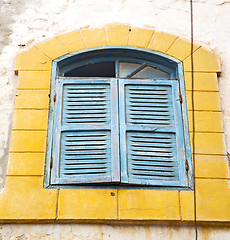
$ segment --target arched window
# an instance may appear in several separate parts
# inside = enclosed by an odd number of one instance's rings
[[[116,185],[120,187],[139,186],[189,187],[191,183],[191,160],[185,92],[182,66],[181,62],[172,57],[157,52],[134,48],[103,47],[95,49],[80,51],[75,55],[67,55],[54,62],[51,86],[51,94],[49,124],[47,162],[46,166],[50,185],[54,186],[67,185]]]

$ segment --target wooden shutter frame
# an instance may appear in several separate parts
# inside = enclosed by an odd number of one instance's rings
[[[112,161],[112,173],[111,181],[104,179],[98,179],[94,181],[87,180],[78,182],[72,179],[63,179],[59,177],[60,161],[60,144],[62,111],[61,103],[63,96],[63,88],[64,82],[68,81],[68,84],[73,84],[79,81],[78,83],[85,82],[87,78],[58,78],[56,84],[54,99],[55,98],[54,122],[53,137],[54,140],[52,150],[53,166],[51,174],[51,178],[52,184],[75,184],[109,182],[119,182],[121,176],[121,183],[131,183],[128,178],[128,173],[126,159],[127,150],[126,147],[126,138],[124,128],[126,129],[125,125],[125,107],[123,103],[124,101],[124,86],[127,84],[132,84],[137,83],[140,85],[145,83],[146,84],[158,85],[171,84],[173,101],[175,122],[179,121],[181,126],[176,128],[176,140],[178,154],[182,154],[183,158],[178,156],[179,170],[178,172],[179,176],[179,181],[157,181],[150,183],[146,182],[147,185],[172,186],[185,186],[185,152],[183,147],[184,145],[184,136],[182,128],[182,117],[178,108],[180,105],[176,104],[180,101],[179,96],[180,95],[177,80],[154,80],[132,79],[116,79],[118,78],[111,79],[111,83],[116,81],[115,88],[119,87],[119,97],[117,91],[112,91],[115,93],[111,94],[111,106],[115,104],[115,110],[119,98],[119,115],[118,113],[118,109],[113,113],[111,113],[111,130],[112,128],[111,135],[111,148],[113,148],[113,158],[118,160]],[[114,137],[114,132],[118,132],[118,123],[120,127],[118,135],[119,135],[120,147],[115,135]],[[106,79],[101,80],[93,77],[90,81],[95,82],[106,80]],[[119,122],[116,123],[114,117],[119,118]],[[119,159],[119,151],[121,155]],[[138,181],[134,183],[138,185]],[[121,173],[120,170],[120,164],[121,166]],[[141,186],[144,183],[140,183]]]
[[[174,75],[179,81],[180,90],[182,94],[182,105],[181,103],[182,111],[182,116],[184,132],[185,142],[185,148],[187,164],[188,168],[187,177],[188,180],[185,188],[192,190],[194,181],[193,176],[192,159],[191,152],[189,131],[188,120],[188,114],[186,100],[184,75],[183,62],[175,58],[164,53],[159,52],[154,50],[145,49],[137,47],[125,46],[98,46],[100,47],[95,47],[79,50],[70,54],[65,55],[53,60],[52,66],[51,83],[51,87],[49,109],[48,132],[47,142],[46,161],[45,167],[44,188],[59,188],[59,185],[52,185],[50,181],[50,174],[52,167],[52,145],[53,113],[54,104],[53,100],[56,77],[63,74],[61,70],[62,66],[66,66],[73,63],[75,60],[71,57],[75,56],[78,60],[78,54],[82,54],[89,53],[93,51],[97,50],[99,55],[101,54],[99,50],[127,49],[131,51],[134,50],[140,52],[142,57],[145,57],[145,53],[150,54],[146,55],[147,59],[151,61],[158,58],[163,59],[167,59],[170,63],[174,63],[176,67],[176,75]],[[68,186],[62,185],[62,188],[74,188],[74,186]],[[150,55],[154,57],[152,60],[150,57]],[[180,187],[175,188],[180,190]],[[174,189],[170,187],[169,189]]]
[[[179,187],[185,187],[187,183],[186,175],[185,162],[186,161],[185,150],[184,136],[181,109],[179,95],[180,97],[180,93],[178,80],[161,80],[139,79],[120,79],[119,86],[119,108],[120,140],[123,144],[122,146],[120,143],[121,165],[121,182],[133,184],[148,185],[152,186]],[[139,85],[145,85],[149,84],[153,86],[158,85],[172,85],[172,97],[175,122],[175,128],[177,156],[179,166],[178,169],[179,179],[176,181],[172,181],[154,180],[149,181],[147,180],[142,182],[137,180],[137,181],[130,181],[128,174],[128,170],[127,145],[127,137],[126,135],[128,131],[133,131],[127,127],[126,121],[125,91],[125,85],[135,85],[135,83]],[[157,132],[171,131],[166,128],[155,127],[157,128],[153,130],[141,130],[142,126],[139,131],[154,132],[157,130]]]
[[[118,108],[117,101],[113,101],[118,98],[117,87],[117,83],[116,79],[108,78],[63,78],[57,78],[55,88],[55,93],[54,95],[56,99],[54,103],[53,118],[54,124],[53,122],[52,151],[52,157],[51,182],[53,184],[80,184],[97,183],[116,182],[120,181],[120,168],[118,159],[119,157],[119,152],[112,149],[112,145],[115,149],[119,149],[118,128]],[[102,125],[94,126],[93,130],[105,130],[105,128],[109,131],[111,131],[111,175],[106,178],[97,178],[93,181],[88,180],[91,178],[82,178],[82,180],[77,182],[77,181],[71,178],[68,179],[59,177],[60,162],[61,158],[60,154],[61,148],[61,132],[69,129],[62,129],[62,122],[61,124],[63,113],[62,114],[63,86],[65,84],[84,84],[87,82],[93,85],[107,84],[110,85],[111,117],[111,123],[104,127],[104,129]],[[85,126],[84,130],[88,129],[92,129],[92,126]],[[79,128],[75,130],[80,131]],[[70,130],[72,127],[69,127]]]

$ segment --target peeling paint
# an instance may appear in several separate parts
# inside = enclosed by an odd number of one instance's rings
[[[85,27],[85,26],[94,27],[102,26],[109,23],[124,23],[139,27],[150,27],[154,29],[170,33],[190,39],[190,24],[189,1],[185,0],[145,0],[141,1],[125,0],[108,1],[96,0],[86,0],[53,1],[37,0],[33,1],[29,0],[5,0],[0,2],[0,30],[1,34],[0,41],[0,88],[5,90],[0,92],[0,167],[2,170],[2,176],[0,188],[3,184],[6,171],[9,147],[9,140],[11,129],[14,99],[18,79],[14,74],[14,63],[16,54],[26,49],[36,43],[43,41],[56,35]],[[226,138],[227,149],[230,149],[230,85],[227,80],[230,79],[230,50],[229,41],[230,37],[229,26],[229,14],[230,8],[229,1],[209,1],[205,0],[201,1],[194,1],[194,41],[214,51],[220,56],[222,65],[222,73],[219,79],[220,96],[223,115]]]
[[[149,225],[145,226],[141,225],[124,225],[86,224],[19,224],[15,225],[11,224],[7,224],[3,225],[0,225],[0,240],[71,240],[145,240],[170,240],[175,239],[186,240],[195,239],[195,235],[194,226],[160,225]],[[228,240],[230,237],[230,231],[229,227],[198,226],[198,230],[199,240]]]
[[[190,39],[190,23],[189,0],[109,0],[105,1],[99,0],[1,0],[0,6],[0,121],[0,190],[3,185],[6,172],[9,148],[9,143],[14,105],[14,101],[18,79],[14,74],[14,64],[16,55],[20,52],[25,50],[33,45],[65,32],[69,32],[87,26],[92,28],[101,26],[111,23],[123,23],[143,28],[148,27],[180,36]],[[189,239],[194,239],[194,227],[148,226],[150,227],[134,226],[84,225],[77,224],[59,225],[10,225],[5,224],[0,226],[0,240],[16,239],[20,240],[25,239],[105,239],[147,239]],[[194,41],[211,50],[219,55],[222,63],[222,73],[219,79],[221,105],[224,121],[224,128],[228,152],[230,152],[230,68],[230,47],[229,43],[230,35],[229,27],[230,19],[230,1],[214,0],[194,0]],[[230,239],[230,228],[216,228],[204,227],[199,229],[200,239],[225,240]]]

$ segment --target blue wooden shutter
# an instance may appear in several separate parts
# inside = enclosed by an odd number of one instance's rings
[[[119,83],[119,110],[120,132],[121,169],[121,182],[135,184],[163,186],[184,186],[186,181],[185,176],[185,150],[182,121],[179,93],[179,84],[177,80],[135,80],[121,79]]]
[[[118,88],[116,79],[88,79],[60,78],[57,79],[55,91],[56,98],[54,113],[53,145],[52,149],[53,165],[51,172],[51,180],[52,184],[75,184],[109,182],[115,182],[120,181],[119,150],[118,123]]]

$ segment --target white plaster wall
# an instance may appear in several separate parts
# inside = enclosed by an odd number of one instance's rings
[[[78,0],[0,0],[0,114],[0,183],[2,188],[7,166],[14,100],[18,80],[14,73],[14,68],[15,58],[18,53],[25,50],[29,47],[38,42],[44,41],[56,35],[66,32],[81,28],[102,26],[109,23],[124,23],[132,26],[147,27],[152,28],[181,36],[190,39],[190,0]],[[227,150],[230,151],[230,43],[230,1],[216,0],[194,0],[194,41],[217,53],[220,57],[222,66],[222,74],[219,80],[220,96],[224,122],[224,127],[226,138]]]
[[[46,40],[62,33],[85,27],[99,27],[111,23],[124,23],[133,26],[152,28],[184,37],[190,40],[190,9],[189,0],[0,0],[0,186],[0,190],[3,185],[6,172],[15,96],[18,80],[14,73],[15,58],[18,53],[25,50],[34,44]],[[83,225],[79,224],[31,225],[0,225],[0,240],[16,239],[20,240],[31,239],[72,239],[76,240],[95,239],[116,239],[125,240],[138,239],[142,240],[187,239],[194,239],[194,232],[193,227],[135,226]],[[227,150],[230,151],[230,26],[230,1],[216,0],[194,0],[194,41],[211,50],[220,56],[222,67],[222,74],[219,81],[221,104],[224,120],[224,129],[226,138]],[[199,234],[199,239],[224,240],[230,239],[230,230],[219,228],[212,229],[204,228]]]
[[[182,226],[174,225],[176,226],[158,225],[116,225],[82,224],[16,224],[18,225],[11,224],[6,225],[0,225],[0,239],[3,240],[195,240],[195,232],[193,226]],[[230,240],[230,231],[228,227],[206,227],[198,227],[198,240]]]

